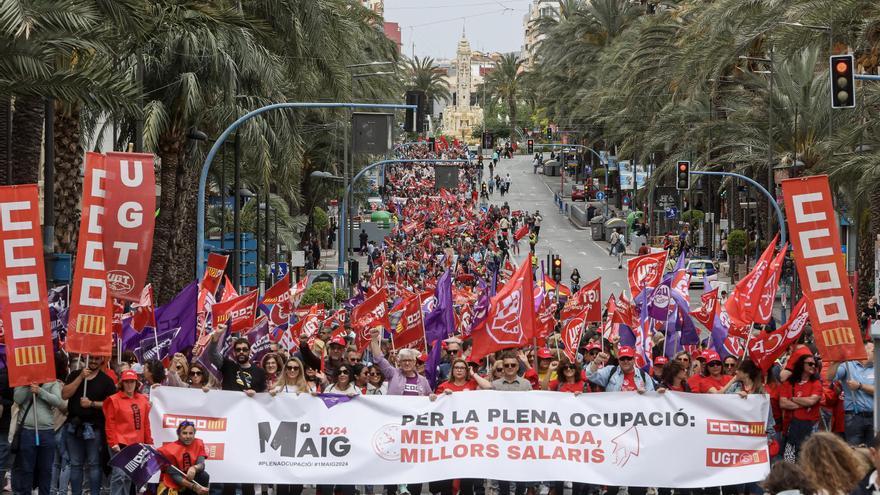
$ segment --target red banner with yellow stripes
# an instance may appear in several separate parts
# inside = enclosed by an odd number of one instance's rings
[[[0,272],[0,315],[2,319],[7,349],[6,363],[11,387],[55,381],[55,370],[47,295],[47,287],[43,257],[43,249],[39,210],[39,194],[37,185],[0,186]]]
[[[82,207],[76,260],[73,279],[68,324],[66,348],[69,352],[93,355],[110,356],[112,348],[112,327],[113,307],[107,284],[107,277],[103,244],[105,219],[106,180],[105,156],[91,152],[86,155],[85,172],[82,195]]]

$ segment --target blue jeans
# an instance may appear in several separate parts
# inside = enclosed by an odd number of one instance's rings
[[[21,478],[16,481],[13,489],[16,494],[30,495],[34,484],[38,485],[39,495],[49,495],[52,469],[55,453],[55,432],[52,428],[39,430],[39,445],[37,445],[35,430],[24,428],[22,431],[20,449],[16,457],[16,464]]]
[[[0,484],[5,483],[5,476],[9,466],[10,448],[8,437],[8,432],[0,434]],[[4,487],[0,486],[0,490]]]
[[[103,430],[99,428],[94,428],[95,438],[88,440],[76,437],[76,427],[69,424],[67,428],[66,436],[67,450],[70,457],[70,475],[71,495],[81,495],[84,475],[84,465],[88,463],[88,473],[90,493],[96,495],[101,493],[102,477],[102,472],[100,460],[101,449],[103,448]]]
[[[67,491],[70,479],[70,458],[67,451],[66,441],[67,431],[66,427],[61,427],[55,433],[56,444],[55,459],[52,472],[51,491],[52,495],[67,495]]]

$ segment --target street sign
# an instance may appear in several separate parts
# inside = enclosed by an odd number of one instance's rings
[[[305,251],[292,251],[291,266],[296,267],[305,267]]]
[[[665,210],[667,220],[668,219],[673,219],[677,217],[678,215],[678,209],[674,207],[670,207]]]
[[[596,193],[596,198],[597,200],[602,201],[605,199],[605,193],[600,191]]]
[[[289,273],[289,267],[288,263],[284,262],[278,262],[272,264],[271,271],[272,274],[275,279],[286,277]]]

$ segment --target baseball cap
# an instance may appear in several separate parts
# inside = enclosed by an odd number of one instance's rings
[[[139,380],[138,374],[134,371],[130,369],[122,372],[121,376],[120,381],[132,380],[136,381]]]
[[[537,354],[538,359],[552,359],[553,355],[550,351],[550,350],[545,348],[542,348],[538,349]]]
[[[586,349],[589,352],[593,350],[599,350],[601,351],[602,346],[597,342],[591,342],[587,344]]]
[[[716,351],[712,350],[708,350],[703,353],[703,357],[704,357],[706,361],[710,363],[716,361],[721,361],[721,357],[720,356]]]
[[[344,347],[348,344],[346,343],[345,339],[341,336],[337,336],[333,338],[329,341],[329,345],[338,345]]]
[[[694,359],[706,361],[707,359],[707,353],[712,351],[707,350],[697,351],[693,354]]]
[[[663,365],[667,364],[669,360],[666,356],[659,356],[654,359],[654,365]]]
[[[425,363],[428,359],[428,355],[429,354],[423,353],[416,359],[420,362]]]
[[[624,357],[635,358],[635,350],[633,347],[623,346],[618,349],[617,357],[620,358]]]

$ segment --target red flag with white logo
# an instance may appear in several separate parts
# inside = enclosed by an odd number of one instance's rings
[[[778,253],[770,264],[764,286],[759,297],[755,314],[755,323],[764,324],[768,323],[772,315],[772,311],[781,275],[782,267],[787,250],[787,243]]]
[[[379,291],[384,289],[387,285],[387,281],[385,271],[383,265],[377,262],[377,266],[373,272],[370,279],[367,291],[367,295],[373,294]]]
[[[213,322],[214,326],[221,324],[226,324],[230,332],[242,332],[248,330],[254,326],[256,315],[256,308],[258,300],[258,291],[253,291],[246,294],[217,303],[212,306]]]
[[[809,312],[806,298],[801,298],[792,311],[790,319],[781,327],[771,332],[761,332],[752,339],[749,348],[749,356],[751,360],[766,372],[781,355],[793,344],[799,339],[809,319]]]
[[[690,315],[709,330],[711,331],[714,319],[719,309],[718,298],[719,289],[717,288],[701,294],[701,307],[694,311],[690,311]]]
[[[223,276],[228,262],[229,256],[211,252],[208,256],[206,269],[200,284],[200,289],[205,290],[213,295],[216,294],[217,289]]]
[[[369,344],[371,339],[370,330],[376,326],[380,326],[384,329],[390,329],[390,324],[387,306],[387,292],[383,289],[367,297],[365,301],[353,309],[351,317],[351,325],[356,335],[355,342],[358,350],[364,350]]]
[[[323,304],[318,304],[310,307],[308,312],[305,316],[292,326],[290,331],[293,339],[297,341],[301,335],[305,335],[307,337],[311,337],[317,334],[322,322],[324,313]]]
[[[629,260],[627,266],[627,274],[631,293],[635,299],[643,289],[656,287],[661,280],[664,270],[668,254],[666,250],[656,253],[652,253],[636,257]]]
[[[481,329],[472,333],[473,343],[471,359],[477,361],[492,352],[503,349],[524,346],[535,334],[535,314],[533,290],[534,279],[529,263],[523,263],[517,270],[511,278],[491,300],[487,318]]]
[[[561,339],[564,345],[564,354],[568,357],[569,361],[573,363],[577,362],[577,349],[584,331],[587,310],[584,311],[570,319],[563,328],[561,335]]]
[[[264,304],[276,304],[288,302],[290,298],[290,281],[289,277],[283,277],[265,292],[262,302]]]
[[[155,318],[153,290],[151,284],[147,284],[143,289],[138,303],[134,308],[134,313],[131,324],[134,329],[139,332],[148,326],[156,329],[156,322]]]
[[[602,310],[601,297],[601,278],[597,279],[584,285],[576,294],[567,300],[562,310],[561,317],[563,320],[574,317],[580,313],[584,313],[583,317],[585,321],[596,322],[600,322]]]
[[[395,348],[415,348],[425,353],[426,348],[424,323],[421,298],[417,295],[406,299],[403,303],[403,310],[399,321],[393,335],[392,342]]]
[[[767,246],[758,261],[748,275],[738,282],[726,302],[725,307],[732,323],[738,325],[751,324],[755,319],[757,306],[768,275],[768,269],[773,257],[775,243],[777,238],[775,236],[773,242]]]
[[[228,277],[224,275],[224,281],[225,279],[224,287],[220,302],[225,302],[235,298],[239,297],[239,295]]]

